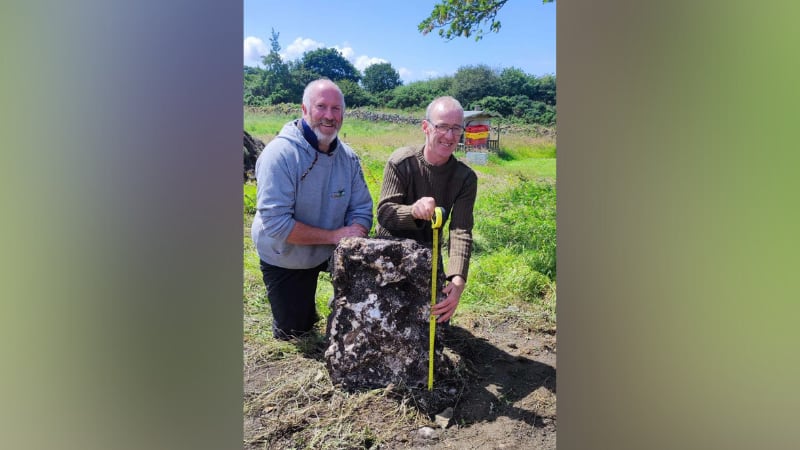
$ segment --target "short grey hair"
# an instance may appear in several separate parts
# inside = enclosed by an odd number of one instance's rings
[[[430,113],[434,107],[441,103],[448,103],[452,106],[457,108],[461,110],[463,115],[463,108],[458,100],[451,96],[442,96],[436,98],[427,106],[425,116],[425,120],[430,121]]]
[[[311,106],[311,91],[319,86],[324,84],[333,86],[338,92],[341,98],[343,110],[346,107],[344,95],[338,85],[331,80],[327,78],[321,78],[310,82],[307,84],[304,90],[302,100],[302,104],[305,105],[306,109],[310,110]]]

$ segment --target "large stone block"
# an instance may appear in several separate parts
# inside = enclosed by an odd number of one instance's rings
[[[410,239],[345,238],[335,249],[332,260],[332,279],[334,294],[326,331],[328,346],[324,356],[332,381],[346,389],[385,387],[390,384],[411,387],[427,386],[428,376],[429,348],[429,325],[431,294],[431,250]],[[441,326],[437,325],[435,344],[435,381],[445,367],[442,352]],[[441,297],[444,275],[438,270],[438,292]]]

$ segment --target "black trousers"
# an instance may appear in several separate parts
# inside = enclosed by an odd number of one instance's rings
[[[273,334],[275,338],[284,340],[310,332],[315,324],[319,319],[316,309],[315,299],[318,276],[320,272],[327,269],[328,265],[327,261],[314,268],[306,269],[288,269],[268,264],[261,259],[260,266],[272,311],[273,321]]]

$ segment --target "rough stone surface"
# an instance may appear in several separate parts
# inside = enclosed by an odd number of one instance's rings
[[[349,390],[364,388],[381,388],[391,384],[413,388],[427,386],[429,354],[429,325],[431,294],[431,250],[409,239],[344,238],[334,251],[331,270],[334,294],[326,332],[328,347],[325,353],[326,364],[333,383]],[[435,344],[434,382],[449,367],[442,354],[442,338],[441,327],[438,323]],[[438,273],[438,292],[440,296],[444,278],[443,274]]]
[[[244,176],[244,181],[255,178],[254,172],[256,160],[265,146],[264,142],[259,139],[252,136],[245,130],[243,140]]]

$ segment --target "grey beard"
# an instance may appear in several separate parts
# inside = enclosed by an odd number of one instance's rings
[[[332,134],[334,135],[326,135],[317,129],[313,129],[318,141],[320,144],[324,144],[326,146],[330,145],[337,136],[339,132]]]

